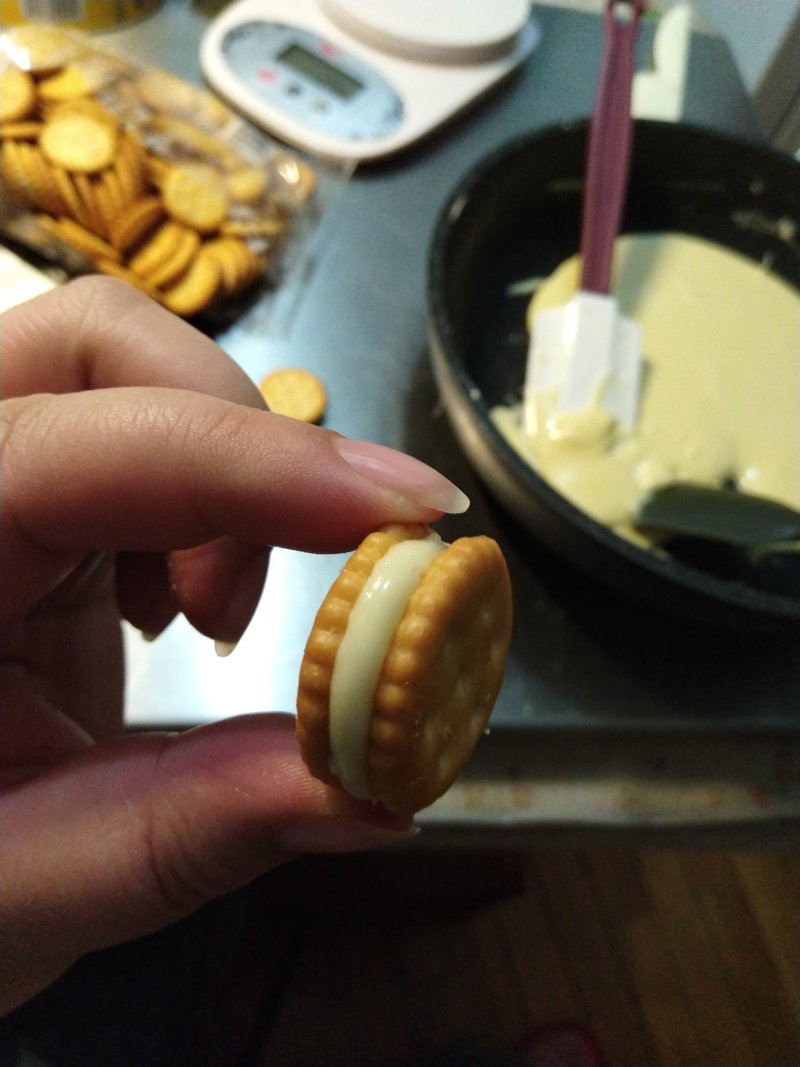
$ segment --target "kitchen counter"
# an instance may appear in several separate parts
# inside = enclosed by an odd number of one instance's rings
[[[565,567],[515,527],[471,471],[443,414],[430,368],[426,335],[426,263],[432,228],[452,187],[473,164],[514,136],[590,114],[601,47],[600,21],[590,14],[537,6],[541,42],[522,68],[461,117],[395,159],[359,167],[326,209],[320,227],[287,285],[257,303],[215,337],[255,381],[282,364],[301,365],[322,376],[331,394],[326,425],[350,437],[371,439],[406,450],[439,468],[468,493],[473,503],[467,515],[439,524],[444,537],[486,532],[500,540],[509,561],[515,596],[515,630],[508,674],[487,734],[463,780],[419,820],[447,837],[537,826],[734,828],[755,826],[784,835],[800,812],[800,635],[718,634],[688,627],[616,598]],[[263,600],[247,633],[229,659],[217,659],[210,644],[179,619],[152,645],[128,630],[127,720],[132,728],[179,728],[239,713],[293,709],[301,652],[316,609],[343,560],[276,550]],[[701,33],[692,39],[683,119],[689,122],[758,139],[756,120],[725,44]],[[198,47],[213,5],[171,0],[139,25],[107,36],[109,45],[199,83]],[[647,64],[654,26],[644,24],[638,64]]]

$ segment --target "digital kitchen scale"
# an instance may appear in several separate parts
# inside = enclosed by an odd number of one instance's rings
[[[529,0],[242,0],[236,0],[217,17],[203,37],[200,52],[201,67],[209,83],[237,109],[261,127],[296,146],[317,155],[355,161],[378,158],[400,150],[439,126],[488,90],[526,58],[538,43],[539,31],[530,11]]]

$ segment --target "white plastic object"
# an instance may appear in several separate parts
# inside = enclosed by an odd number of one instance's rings
[[[210,25],[201,42],[200,61],[205,78],[236,110],[288,143],[321,157],[358,162],[383,157],[404,149],[461,112],[522,63],[539,42],[540,30],[527,0],[437,0],[433,3],[416,0],[233,0]]]

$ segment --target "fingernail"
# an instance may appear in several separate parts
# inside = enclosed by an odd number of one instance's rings
[[[394,490],[418,504],[449,514],[460,514],[468,509],[469,498],[451,482],[432,467],[400,451],[370,442],[356,441],[345,438],[336,438],[334,445],[340,455],[351,468],[374,483],[384,488]]]
[[[310,816],[306,818],[299,818],[283,826],[280,830],[278,840],[281,847],[288,852],[305,853],[345,852],[365,850],[408,840],[418,832],[417,827],[392,828],[343,816]]]
[[[150,643],[154,642],[160,635],[161,631],[148,631],[142,630],[140,631],[142,639],[146,642]]]
[[[219,606],[216,619],[214,647],[217,656],[223,658],[231,655],[249,624],[259,601],[265,580],[268,556],[263,549],[254,549],[241,545],[229,561],[230,568],[224,597]]]

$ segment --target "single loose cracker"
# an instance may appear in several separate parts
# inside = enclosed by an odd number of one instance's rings
[[[366,757],[368,779],[373,798],[395,813],[412,813],[429,805],[449,788],[468,760],[485,727],[501,685],[510,644],[511,622],[511,591],[507,567],[497,543],[486,537],[460,538],[435,557],[412,594],[391,641],[374,694]],[[298,689],[297,732],[303,757],[313,775],[329,783],[337,782],[330,769],[329,712],[330,687],[336,656],[351,609],[379,558],[401,539],[426,535],[424,526],[378,532],[369,536],[346,564],[319,610],[303,658]]]
[[[315,374],[301,368],[281,368],[267,375],[261,382],[259,388],[263,397],[271,411],[313,424],[321,421],[327,406],[327,394],[324,384]]]

